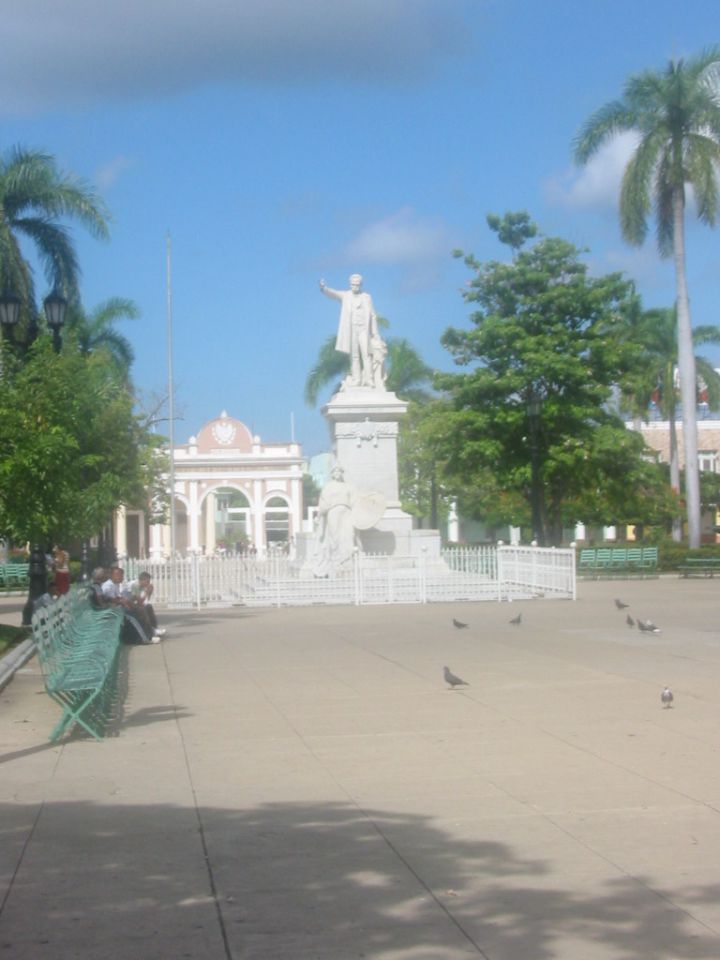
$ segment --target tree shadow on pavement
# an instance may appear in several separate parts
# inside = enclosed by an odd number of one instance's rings
[[[455,838],[429,817],[379,809],[363,810],[349,803],[277,803],[238,810],[210,807],[47,801],[31,831],[28,824],[35,814],[20,804],[0,804],[0,949],[17,960],[46,956],[58,960],[77,956],[254,960],[450,960],[471,956],[505,960],[582,960],[586,957],[620,960],[712,960],[720,955],[720,938],[670,901],[692,903],[699,914],[717,902],[717,884],[654,893],[649,879],[624,877],[608,865],[605,879],[583,889],[582,882],[563,881],[547,860],[523,856],[519,850],[489,838],[473,840]]]

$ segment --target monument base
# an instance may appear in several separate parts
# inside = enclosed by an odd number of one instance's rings
[[[399,517],[384,517],[373,529],[356,532],[359,552],[384,563],[387,558],[393,558],[396,566],[416,567],[421,560],[425,563],[429,572],[449,572],[441,553],[442,544],[439,531],[423,529],[407,529],[406,523],[397,521],[412,520],[409,516],[398,510]],[[295,562],[299,565],[301,578],[313,576],[316,560],[319,553],[319,541],[315,533],[301,533],[296,536]]]
[[[407,404],[390,391],[371,387],[345,386],[333,396],[322,411],[330,427],[335,458],[342,471],[344,480],[354,491],[356,498],[353,508],[356,547],[364,555],[377,558],[379,563],[387,563],[387,558],[394,558],[398,566],[416,567],[422,562],[436,571],[446,570],[441,554],[441,542],[439,530],[413,530],[413,517],[402,510],[399,495],[397,445],[400,421],[407,411]],[[314,558],[320,557],[315,534],[306,534],[296,540],[297,556],[303,575],[314,568]],[[379,520],[369,511],[359,509],[363,498],[380,503]]]
[[[413,529],[411,516],[403,511],[397,506],[389,506],[375,527],[367,530],[357,531],[357,536],[363,553],[391,556],[419,557],[424,552],[428,560],[440,559],[441,541],[439,531]]]

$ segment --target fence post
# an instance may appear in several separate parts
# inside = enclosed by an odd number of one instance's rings
[[[201,589],[200,578],[199,559],[197,554],[193,552],[191,555],[191,565],[192,591],[193,599],[198,609],[201,609]]]
[[[361,605],[362,601],[361,579],[360,570],[360,552],[358,547],[353,547],[353,577],[354,599],[354,605]]]
[[[502,588],[503,586],[503,579],[504,565],[503,560],[502,547],[496,546],[495,551],[495,556],[496,560],[495,567],[495,574],[497,593],[497,601],[501,603],[503,596]]]

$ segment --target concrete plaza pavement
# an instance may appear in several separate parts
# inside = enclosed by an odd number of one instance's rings
[[[578,600],[390,607],[202,610],[164,613],[169,632],[163,644],[125,649],[126,702],[113,734],[99,744],[77,733],[55,746],[46,740],[59,711],[43,692],[36,660],[31,660],[0,694],[0,959],[191,960],[432,960],[718,960],[720,956],[720,643],[717,580],[655,580],[580,584]],[[626,600],[634,617],[652,618],[663,630],[658,636],[629,628],[613,597]],[[445,663],[470,684],[451,692],[441,678]],[[673,709],[662,709],[659,692],[668,683],[676,695]],[[452,616],[470,624],[465,630],[452,627]],[[521,626],[508,623],[521,610]]]

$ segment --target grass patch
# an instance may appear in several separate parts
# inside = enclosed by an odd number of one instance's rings
[[[8,652],[12,647],[16,646],[30,636],[32,632],[30,627],[18,627],[0,623],[0,657]]]

